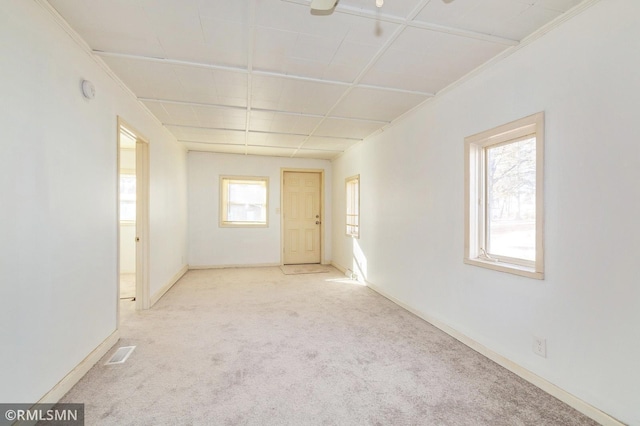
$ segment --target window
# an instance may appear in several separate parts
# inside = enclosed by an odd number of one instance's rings
[[[267,221],[268,177],[243,177],[221,176],[220,226],[225,227],[265,227],[268,225]]]
[[[354,237],[359,238],[359,206],[360,202],[359,193],[359,175],[346,178],[346,234]]]
[[[466,137],[465,162],[466,173],[465,182],[465,263],[539,279],[543,279],[543,162],[544,116],[542,112],[467,138]]]
[[[120,188],[119,192],[120,196],[120,221],[136,221],[136,178],[135,174],[120,174]]]

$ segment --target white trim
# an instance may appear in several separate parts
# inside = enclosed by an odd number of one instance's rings
[[[624,424],[607,414],[570,393],[518,364],[503,356],[453,328],[445,323],[406,304],[387,293],[368,281],[365,281],[366,285],[372,290],[439,329],[484,356],[517,375],[523,379],[570,406],[585,415],[605,426],[624,426]]]
[[[116,344],[119,339],[119,330],[116,330],[101,343],[70,372],[61,380],[36,403],[41,404],[55,404],[67,393],[68,393],[75,384]]]
[[[170,290],[175,283],[182,278],[182,277],[189,269],[189,265],[184,265],[170,280],[151,297],[150,304],[150,308],[163,297],[166,292]]]
[[[266,263],[262,264],[234,264],[212,265],[189,265],[188,268],[190,270],[196,270],[217,269],[243,268],[248,268],[271,267],[277,267],[281,266],[281,263]]]

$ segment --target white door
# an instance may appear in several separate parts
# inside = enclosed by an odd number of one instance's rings
[[[284,251],[283,264],[309,264],[321,262],[321,245],[320,241],[321,217],[320,195],[321,175],[316,172],[284,172],[283,203]]]

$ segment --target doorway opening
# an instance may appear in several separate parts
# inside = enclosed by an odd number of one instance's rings
[[[321,264],[324,257],[323,248],[323,229],[324,205],[322,201],[324,186],[324,170],[286,169],[282,169],[282,186],[281,205],[282,213],[281,217],[283,254],[282,265]]]
[[[147,309],[149,305],[148,259],[148,210],[149,194],[148,187],[149,183],[148,174],[148,144],[146,140],[122,119],[118,118],[118,276],[118,322],[120,318],[120,308],[129,311]]]

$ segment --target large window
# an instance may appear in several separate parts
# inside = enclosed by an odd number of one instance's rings
[[[359,236],[359,209],[360,199],[359,195],[360,189],[360,182],[359,175],[346,178],[346,234],[358,238]]]
[[[268,211],[267,205],[268,195],[268,177],[245,177],[221,176],[220,226],[227,227],[267,227]]]
[[[465,263],[541,279],[544,273],[543,260],[543,133],[544,114],[540,113],[473,136],[466,138],[465,164],[466,170],[465,195],[466,212],[465,245]]]

